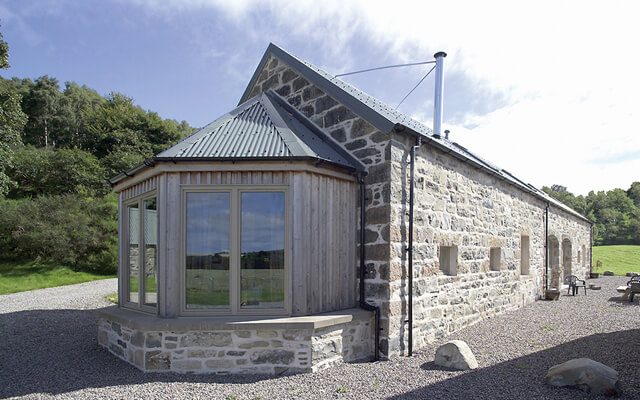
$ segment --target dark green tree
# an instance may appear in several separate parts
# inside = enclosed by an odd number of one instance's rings
[[[27,116],[22,112],[21,105],[21,96],[17,93],[7,88],[0,88],[0,198],[6,195],[12,183],[6,172],[13,164],[13,157],[14,149],[22,145],[21,134],[24,126],[27,120]],[[0,32],[0,69],[5,69],[9,67],[8,60],[8,45],[3,39]]]
[[[80,86],[74,82],[66,82],[64,90],[60,99],[55,117],[53,121],[54,130],[56,133],[56,146],[69,148],[76,147],[83,148],[86,139],[85,124],[88,115],[93,112],[106,101],[98,93],[84,85]]]
[[[9,172],[10,178],[18,184],[10,193],[8,197],[15,198],[33,197],[45,195],[58,195],[72,193],[86,195],[91,194],[104,195],[110,190],[106,182],[106,175],[98,159],[88,152],[78,149],[46,149],[29,146],[23,148],[15,153],[13,168]]]
[[[3,36],[0,32],[0,69],[8,69],[10,66],[8,62],[9,55],[8,52],[9,50],[7,42],[3,40]]]
[[[0,92],[0,197],[6,195],[11,185],[11,181],[7,173],[8,169],[12,168],[15,149],[21,147],[21,132],[27,120],[26,116],[22,111],[20,105],[20,95],[10,92]]]
[[[630,187],[627,191],[627,195],[634,203],[636,207],[640,207],[640,182],[633,182]]]
[[[582,214],[586,214],[586,202],[583,196],[576,196],[571,193],[567,191],[567,187],[565,186],[555,184],[550,187],[545,186],[541,189],[549,195]]]
[[[49,78],[47,75],[37,78],[33,87],[25,98],[23,103],[24,111],[29,117],[25,130],[25,143],[43,147],[55,146],[55,134],[49,130],[52,122],[55,117],[58,110],[59,102],[62,96],[59,89],[59,84],[56,78]]]

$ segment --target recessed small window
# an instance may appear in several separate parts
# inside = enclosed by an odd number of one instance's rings
[[[490,269],[493,271],[500,271],[501,259],[501,248],[499,247],[492,247],[490,250]]]
[[[530,259],[530,245],[529,236],[521,236],[521,275],[529,275]]]
[[[439,259],[440,265],[440,269],[444,274],[454,276],[457,274],[457,246],[440,246],[440,255]]]

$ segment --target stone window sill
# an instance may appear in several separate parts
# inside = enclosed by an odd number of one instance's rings
[[[271,330],[282,329],[315,329],[333,326],[359,320],[367,320],[371,318],[371,312],[357,308],[348,309],[308,316],[286,317],[227,316],[221,317],[188,317],[164,318],[154,315],[144,314],[116,306],[95,310],[94,314],[99,318],[103,318],[126,325],[133,329],[144,331],[169,331],[178,333],[183,332],[198,331],[238,330],[267,329]]]

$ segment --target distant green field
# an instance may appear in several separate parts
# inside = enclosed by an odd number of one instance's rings
[[[609,270],[614,272],[617,275],[624,275],[628,272],[640,272],[640,246],[628,245],[613,245],[609,246],[593,246],[593,264],[594,272],[602,273]],[[602,268],[596,270],[597,260],[602,261]]]
[[[5,294],[37,289],[67,285],[108,278],[114,278],[116,275],[99,275],[83,272],[76,272],[67,267],[52,263],[42,263],[31,261],[24,261],[20,262],[12,261],[0,261],[0,294]]]

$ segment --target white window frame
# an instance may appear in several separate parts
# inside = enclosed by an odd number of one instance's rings
[[[187,316],[209,316],[213,315],[224,316],[253,315],[276,316],[291,315],[291,274],[290,261],[291,257],[290,250],[290,218],[289,187],[285,185],[182,185],[181,196],[181,244],[180,267],[180,314]],[[241,309],[240,304],[240,284],[241,196],[245,192],[283,192],[285,198],[284,211],[285,209],[284,244],[284,307],[275,309],[261,308]],[[230,297],[230,307],[225,309],[187,308],[186,297],[186,199],[187,193],[230,193],[230,259],[229,263],[230,279],[229,287]]]
[[[122,203],[123,209],[123,231],[122,240],[123,240],[121,264],[123,266],[121,279],[122,287],[122,298],[120,303],[123,307],[149,313],[158,313],[158,305],[160,301],[159,284],[159,279],[157,275],[156,279],[156,302],[155,306],[144,304],[145,287],[146,283],[142,276],[144,269],[146,253],[143,248],[144,240],[144,202],[152,198],[156,198],[156,208],[158,211],[158,198],[155,190],[127,200]],[[139,220],[139,233],[138,231],[139,254],[138,279],[139,283],[138,290],[138,303],[129,301],[130,290],[129,283],[130,276],[129,239],[129,206],[136,204],[138,206]],[[158,260],[159,254],[156,254],[156,272],[159,273],[159,264]],[[160,241],[159,231],[156,237]],[[159,243],[156,251],[159,253]],[[159,230],[159,220],[157,226]]]

